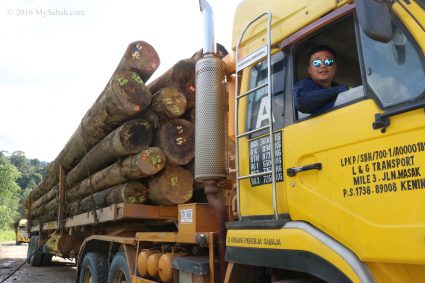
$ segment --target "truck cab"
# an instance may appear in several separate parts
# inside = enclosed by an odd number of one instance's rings
[[[21,243],[29,243],[29,240],[27,228],[27,219],[20,219],[16,227],[16,245],[21,245]]]
[[[425,142],[424,95],[425,91],[424,30],[425,14],[423,1],[397,1],[391,4],[381,4],[388,15],[387,25],[390,29],[390,37],[384,40],[364,29],[364,15],[359,5],[376,5],[371,1],[259,1],[246,0],[239,5],[234,21],[232,46],[236,57],[235,85],[236,91],[234,101],[235,131],[229,133],[236,145],[236,169],[238,221],[227,222],[226,259],[229,263],[227,278],[231,282],[286,282],[294,278],[306,280],[301,282],[421,282],[425,276],[425,247],[423,243],[425,216],[421,209],[425,191]],[[312,113],[303,113],[295,106],[294,87],[297,81],[308,78],[309,50],[316,45],[326,45],[335,50],[337,71],[334,81],[348,86],[348,90],[340,93],[332,107]],[[383,12],[375,15],[385,23]]]

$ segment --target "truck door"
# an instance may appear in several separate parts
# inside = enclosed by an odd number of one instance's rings
[[[292,219],[308,222],[340,241],[365,261],[376,261],[422,263],[425,250],[422,238],[425,232],[425,213],[422,208],[425,195],[425,78],[423,40],[420,44],[417,38],[424,38],[424,31],[398,3],[392,9],[394,15],[393,19],[394,39],[388,43],[381,43],[368,38],[359,28],[353,8],[337,10],[309,26],[287,48],[292,50],[294,73],[293,82],[306,76],[307,49],[318,44],[326,44],[336,50],[337,75],[335,81],[349,85],[350,89],[340,94],[332,108],[312,115],[299,112],[293,107],[293,124],[286,127],[283,135],[284,155],[284,166],[287,170],[286,182],[289,212]]]

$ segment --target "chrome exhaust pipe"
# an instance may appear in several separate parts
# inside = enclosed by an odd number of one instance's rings
[[[204,37],[203,52],[204,56],[208,54],[215,54],[216,52],[215,36],[214,27],[214,20],[212,7],[210,5],[206,0],[199,0],[200,10],[202,12],[204,21]]]

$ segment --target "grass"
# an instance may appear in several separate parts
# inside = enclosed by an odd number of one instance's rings
[[[0,230],[0,243],[5,242],[13,242],[17,239],[15,239],[15,234],[14,230]]]

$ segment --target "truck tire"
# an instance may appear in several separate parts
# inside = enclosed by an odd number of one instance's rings
[[[42,261],[41,265],[44,266],[50,266],[52,263],[52,259],[53,255],[49,253],[43,253],[42,256]]]
[[[34,247],[33,243],[34,243],[32,239],[30,239],[30,241],[28,245],[27,254],[27,259],[29,258],[33,251],[33,245]],[[28,261],[28,263],[30,263],[31,265],[32,259],[31,257]]]
[[[131,283],[129,268],[127,262],[126,258],[123,252],[118,252],[114,257],[111,264],[108,277],[108,283],[119,283],[124,282]]]
[[[32,257],[30,264],[33,266],[42,266],[43,254],[40,248]],[[38,236],[32,236],[31,239],[32,247],[30,255],[39,247],[37,247],[38,243]]]
[[[95,252],[88,252],[84,257],[80,270],[79,281],[80,283],[97,282],[106,282],[108,274],[108,263],[106,258],[103,254]]]

